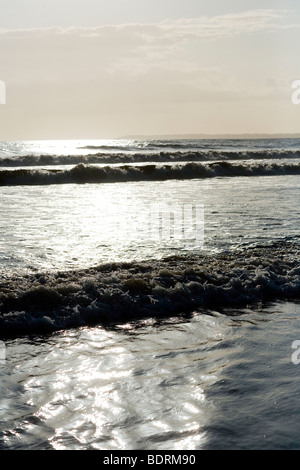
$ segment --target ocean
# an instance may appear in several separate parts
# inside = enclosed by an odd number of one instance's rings
[[[300,303],[300,184],[300,139],[138,139],[0,142],[0,450],[141,450],[300,449]]]

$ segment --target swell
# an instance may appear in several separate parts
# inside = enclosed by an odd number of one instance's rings
[[[173,179],[183,180],[184,179],[196,179],[220,177],[257,176],[288,175],[296,175],[300,174],[300,163],[277,163],[271,162],[231,163],[222,161],[220,162],[213,162],[205,165],[198,163],[191,163],[168,165],[155,165],[155,164],[139,166],[130,165],[116,166],[106,166],[100,167],[80,164],[70,169],[60,170],[54,169],[34,170],[30,169],[4,170],[0,171],[0,186],[13,185],[43,185],[77,183],[107,183],[137,181],[161,181]]]
[[[204,308],[214,309],[239,308],[248,305],[281,300],[300,300],[300,267],[299,263],[300,245],[298,238],[293,238],[233,252],[216,255],[193,255],[186,257],[175,256],[150,262],[111,263],[83,270],[53,273],[40,273],[22,276],[7,277],[3,274],[0,280],[0,334],[2,338],[34,333],[49,332],[79,326],[125,321],[150,317],[163,317],[187,313]]]
[[[173,141],[151,140],[149,141],[138,140],[134,141],[130,141],[130,143],[118,145],[88,145],[81,147],[77,147],[80,149],[103,150],[132,150],[144,148],[145,149],[163,149],[165,148],[184,149],[193,147],[198,148],[199,146],[199,142],[185,141],[179,142]]]
[[[115,153],[111,154],[103,153],[99,153],[84,155],[35,155],[13,156],[0,157],[0,167],[15,167],[38,166],[64,165],[91,164],[124,164],[145,163],[153,161],[158,163],[179,162],[201,162],[221,160],[260,160],[265,159],[270,160],[291,159],[300,158],[300,150],[267,150],[245,151],[220,151],[214,150],[200,151],[196,151],[149,152],[133,153]],[[89,145],[88,149],[96,149]]]

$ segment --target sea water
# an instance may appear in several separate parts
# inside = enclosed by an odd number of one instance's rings
[[[299,178],[300,142],[296,139],[252,140],[205,140],[152,141],[140,140],[45,142],[5,142],[1,144],[0,163],[1,226],[0,249],[0,297],[1,363],[0,440],[2,449],[187,449],[299,449],[299,368],[295,341],[300,340],[299,316],[299,247],[300,197]],[[201,236],[175,237],[172,231],[163,232],[162,213],[151,219],[154,204],[167,208],[204,207],[200,220]],[[149,217],[153,224],[161,227],[154,238],[148,228]]]

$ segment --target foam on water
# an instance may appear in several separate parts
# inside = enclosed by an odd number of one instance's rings
[[[291,359],[293,341],[299,340],[300,255],[299,222],[299,139],[275,140],[143,141],[139,140],[9,143],[0,143],[1,188],[0,291],[0,334],[7,358],[0,368],[1,415],[0,424],[0,449],[138,449],[299,448],[299,370]],[[155,200],[170,203],[205,205],[205,251],[184,241],[172,245],[171,240],[152,241],[149,246],[139,237],[124,246],[111,238],[117,226],[107,232],[106,220],[121,220],[133,211],[143,228],[148,205]]]
[[[128,319],[179,314],[201,308],[243,307],[252,304],[283,299],[294,300],[300,298],[300,270],[299,261],[300,247],[298,238],[264,246],[212,256],[176,256],[153,262],[127,263],[112,263],[85,270],[53,273],[41,273],[19,277],[3,277],[0,286],[0,329],[2,337],[13,335],[50,331],[89,324],[117,321],[128,321]]]

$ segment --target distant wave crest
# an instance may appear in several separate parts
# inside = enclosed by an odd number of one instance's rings
[[[0,157],[0,167],[15,167],[38,166],[76,165],[81,163],[86,164],[122,164],[147,163],[151,162],[156,163],[185,162],[205,162],[221,160],[231,160],[235,161],[240,160],[270,160],[293,159],[300,158],[300,150],[270,150],[226,151],[212,150],[202,151],[196,150],[194,151],[174,151],[122,153],[97,153],[85,155],[34,155],[12,156],[4,156]],[[88,149],[95,149],[95,147],[89,146]]]

